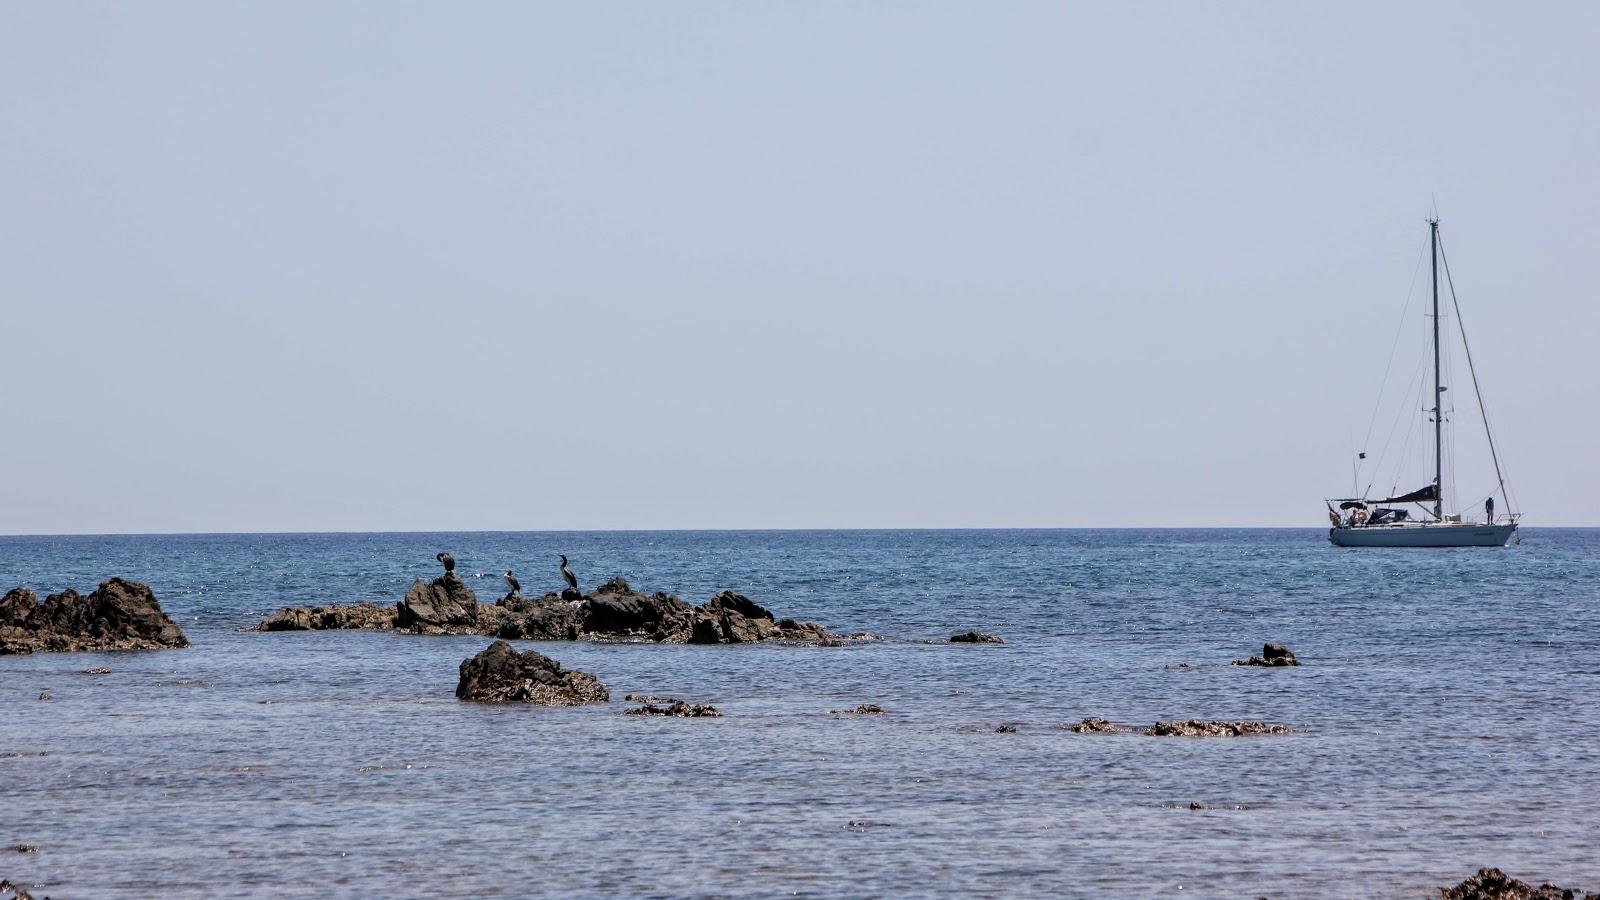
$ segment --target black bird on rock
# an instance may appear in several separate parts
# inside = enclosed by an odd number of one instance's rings
[[[511,594],[520,594],[520,583],[515,577],[513,571],[508,570],[504,575],[504,580],[508,589]]]
[[[563,554],[560,556],[561,562],[561,572],[569,588],[574,591],[578,590],[578,582],[568,562],[567,556]]]
[[[436,558],[443,566],[447,574],[453,573],[455,566],[455,560],[453,556],[447,552],[436,553]]]

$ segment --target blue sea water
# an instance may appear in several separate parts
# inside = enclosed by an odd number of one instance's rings
[[[1527,880],[1600,888],[1600,530],[1526,528],[1521,545],[1495,550],[1340,550],[1318,530],[1144,530],[514,533],[0,537],[0,587],[86,591],[113,574],[148,583],[195,646],[170,652],[0,656],[0,845],[37,844],[35,853],[0,852],[0,874],[51,897],[940,895],[1418,897],[1491,864]],[[358,632],[241,633],[280,605],[398,600],[414,577],[433,577],[437,550],[450,550],[482,600],[499,596],[498,573],[515,568],[528,594],[560,587],[555,554],[568,553],[587,589],[614,575],[700,603],[720,588],[737,588],[779,614],[888,638],[839,648],[518,642],[599,677],[617,702],[578,709],[493,707],[455,701],[457,665],[489,639]],[[1091,715],[1135,725],[1189,717],[1288,723],[1295,733],[1230,740],[1075,734],[1060,727]],[[721,707],[723,719],[668,720],[620,715],[627,692],[676,696]],[[1289,644],[1304,666],[1272,670],[1229,666],[1270,639]],[[1004,645],[949,645],[948,635],[971,627],[1002,634]],[[829,714],[869,701],[889,710],[882,718]]]

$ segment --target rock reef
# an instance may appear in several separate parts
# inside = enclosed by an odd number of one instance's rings
[[[1269,725],[1258,721],[1250,722],[1241,721],[1237,722],[1190,720],[1168,722],[1159,722],[1142,733],[1148,736],[1211,737],[1234,737],[1264,734],[1281,734],[1290,733],[1291,729],[1283,725]]]
[[[1440,889],[1440,897],[1444,900],[1600,900],[1600,893],[1581,891],[1577,889],[1563,888],[1547,883],[1535,887],[1512,877],[1497,868],[1483,868],[1455,886]]]
[[[573,640],[584,638],[670,643],[713,644],[751,643],[776,639],[812,643],[835,643],[839,639],[820,624],[775,618],[770,611],[741,594],[725,590],[698,607],[665,593],[646,595],[633,590],[623,578],[612,578],[589,596],[570,590],[532,599],[509,595],[492,604],[479,603],[471,589],[452,571],[430,583],[414,582],[401,602],[392,607],[369,604],[282,608],[255,627],[261,631],[315,630],[352,628],[401,631],[417,634],[484,634],[506,639]]]
[[[41,604],[28,588],[15,588],[0,598],[0,655],[39,652],[112,651],[178,648],[190,646],[180,628],[163,613],[152,590],[145,585],[112,577],[86,597],[70,589],[50,596]]]
[[[1172,736],[1189,737],[1234,737],[1263,734],[1280,734],[1291,733],[1291,729],[1283,725],[1270,725],[1260,722],[1236,722],[1193,720],[1158,722],[1148,728],[1139,729],[1117,725],[1103,718],[1090,717],[1063,727],[1075,733],[1134,734],[1162,737]]]
[[[1264,644],[1261,655],[1242,660],[1234,660],[1231,665],[1240,666],[1260,666],[1267,667],[1290,666],[1299,666],[1300,664],[1292,652],[1285,646],[1278,643],[1269,642]]]
[[[497,640],[486,649],[461,663],[456,695],[460,700],[491,703],[521,703],[556,706],[572,706],[609,701],[609,693],[594,675],[576,670],[565,670],[557,661],[531,650],[518,654],[507,642]]]
[[[1003,639],[996,635],[986,633],[975,630],[970,630],[949,637],[949,642],[956,643],[1004,643]]]
[[[721,712],[715,707],[709,704],[695,704],[674,698],[659,698],[650,696],[629,694],[625,700],[642,704],[624,711],[625,715],[682,717],[721,717]]]

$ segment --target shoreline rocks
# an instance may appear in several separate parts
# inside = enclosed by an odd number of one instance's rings
[[[1264,667],[1299,666],[1300,664],[1292,652],[1285,646],[1278,643],[1269,642],[1264,644],[1261,655],[1242,660],[1234,660],[1231,664],[1235,666],[1260,666]]]
[[[42,604],[29,588],[17,587],[0,598],[0,655],[39,652],[67,652],[166,649],[188,647],[190,643],[176,624],[163,613],[154,594],[147,585],[112,577],[87,596],[70,589],[48,596]]]
[[[675,698],[659,698],[651,696],[630,694],[625,699],[642,705],[625,710],[624,715],[682,717],[722,717],[721,711],[709,704],[694,704]]]
[[[576,670],[565,670],[557,661],[531,650],[519,654],[505,641],[497,640],[484,650],[460,664],[456,697],[464,701],[494,703],[521,703],[556,706],[572,706],[609,701],[609,693],[594,675]]]
[[[1075,733],[1128,734],[1161,737],[1234,737],[1267,734],[1282,734],[1293,733],[1289,727],[1282,725],[1270,725],[1260,722],[1236,722],[1193,720],[1183,720],[1168,722],[1159,721],[1149,728],[1139,729],[1117,725],[1103,718],[1090,717],[1063,727]]]
[[[949,637],[949,643],[990,643],[1003,644],[1004,640],[998,636],[974,630],[969,630]]]
[[[1442,900],[1600,900],[1600,892],[1583,892],[1578,889],[1562,888],[1547,882],[1535,887],[1512,877],[1497,868],[1483,868],[1455,886],[1440,889],[1439,895]]]
[[[281,608],[251,630],[264,631],[343,629],[389,630],[417,634],[483,634],[505,639],[574,640],[581,638],[662,643],[727,644],[780,640],[824,644],[836,643],[840,640],[820,624],[775,618],[771,611],[734,591],[723,591],[701,606],[693,606],[678,597],[658,592],[649,596],[635,591],[623,578],[613,578],[588,596],[570,589],[534,599],[508,595],[491,604],[480,603],[459,576],[449,573],[429,583],[414,582],[401,602],[391,607],[371,603]]]

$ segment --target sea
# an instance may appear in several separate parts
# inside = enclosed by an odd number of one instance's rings
[[[1488,865],[1525,880],[1600,890],[1600,529],[1527,528],[1505,549],[1335,549],[1322,529],[570,532],[0,537],[0,588],[86,592],[113,575],[149,584],[194,645],[178,651],[0,656],[0,847],[0,874],[40,897],[747,897],[999,896],[1426,897]],[[364,632],[261,633],[244,630],[283,605],[398,601],[414,579],[435,577],[437,552],[450,551],[481,601],[498,599],[509,568],[531,596],[561,587],[557,554],[567,554],[586,590],[614,576],[697,603],[731,588],[786,616],[882,637],[838,647],[514,641],[600,678],[613,701],[581,708],[478,705],[454,698],[459,664],[491,639]],[[1075,733],[1064,727],[1089,716],[1139,728],[1174,719],[1263,720],[1293,733],[1223,739]],[[722,718],[675,719],[622,715],[629,692],[715,704]],[[1229,666],[1272,640],[1289,646],[1303,665],[1276,669]],[[1003,636],[1004,644],[950,644],[950,635],[973,628]],[[838,714],[863,703],[883,706],[882,717]]]

